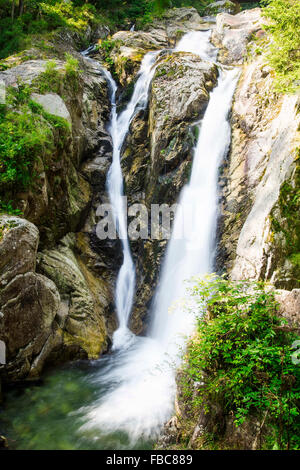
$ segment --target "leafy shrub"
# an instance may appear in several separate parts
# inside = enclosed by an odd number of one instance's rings
[[[119,41],[112,40],[111,38],[107,38],[109,39],[100,40],[98,44],[99,48],[102,52],[104,60],[107,66],[111,71],[114,76],[115,73],[114,62],[111,56],[111,53],[113,49],[118,47],[119,43]]]
[[[68,53],[65,54],[66,61],[65,70],[67,75],[70,76],[75,77],[78,75],[79,71],[79,69],[78,60]]]
[[[0,215],[5,214],[11,215],[15,215],[19,216],[23,215],[22,211],[13,207],[13,201],[10,200],[6,202],[0,199]],[[1,239],[3,228],[4,227],[0,227],[0,239]]]
[[[33,82],[33,86],[36,86],[39,92],[43,94],[49,92],[53,92],[59,94],[61,90],[61,85],[62,79],[60,71],[56,68],[57,65],[55,60],[48,60],[45,66],[45,71],[40,74]]]
[[[33,170],[34,163],[37,158],[47,154],[53,150],[54,140],[54,131],[57,127],[63,130],[62,135],[68,135],[70,128],[68,123],[63,119],[49,114],[39,105],[30,99],[31,89],[26,85],[19,83],[17,87],[8,89],[6,106],[2,105],[0,111],[0,180],[1,194],[5,193],[9,190],[16,191],[28,187],[35,177]]]
[[[27,187],[32,178],[32,165],[35,155],[42,152],[43,146],[50,143],[50,129],[44,124],[39,116],[30,112],[29,109],[24,107],[21,112],[7,110],[0,119],[0,184],[9,187],[17,183],[22,187]]]
[[[266,0],[267,5],[263,10],[264,15],[270,22],[264,27],[271,33],[273,41],[270,47],[269,60],[271,66],[275,69],[276,75],[276,87],[279,92],[293,92],[300,88],[300,4],[299,0]]]
[[[66,60],[64,70],[57,69],[57,64],[55,60],[48,60],[45,66],[45,71],[40,74],[37,78],[33,80],[32,86],[39,92],[43,94],[50,92],[56,93],[62,95],[64,87],[71,88],[77,91],[78,87],[78,80],[80,72],[78,60],[68,53],[65,54]]]
[[[205,304],[209,314],[199,318],[197,334],[189,345],[184,372],[183,387],[185,397],[192,401],[193,412],[197,413],[204,407],[208,413],[211,404],[220,403],[227,415],[234,415],[236,426],[240,426],[249,415],[263,416],[274,434],[268,445],[275,448],[300,448],[299,428],[300,416],[300,365],[293,364],[291,356],[292,352],[291,346],[297,335],[285,327],[286,321],[278,316],[278,306],[273,292],[267,291],[261,283],[233,282],[214,276],[204,281],[200,280],[191,292],[202,311]],[[204,382],[196,397],[191,386],[191,382]]]

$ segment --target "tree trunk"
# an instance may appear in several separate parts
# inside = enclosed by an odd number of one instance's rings
[[[19,0],[19,16],[22,16],[24,9],[24,0]]]
[[[12,22],[14,20],[15,8],[15,0],[12,0],[11,15]]]

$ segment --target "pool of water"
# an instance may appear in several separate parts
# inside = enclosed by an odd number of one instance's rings
[[[119,355],[110,354],[96,361],[80,361],[49,371],[43,376],[41,384],[29,386],[22,390],[15,390],[6,393],[4,406],[0,410],[0,426],[8,440],[10,449],[35,450],[106,450],[129,449],[150,449],[154,446],[152,441],[139,440],[132,445],[130,438],[125,432],[102,433],[99,429],[87,429],[83,426],[86,422],[86,409],[117,384],[110,383],[99,383],[99,375],[114,367]]]

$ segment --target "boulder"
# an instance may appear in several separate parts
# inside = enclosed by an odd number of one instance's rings
[[[198,55],[182,52],[174,52],[162,56],[156,70],[151,89],[149,120],[149,131],[151,138],[151,149],[150,164],[146,200],[150,203],[170,203],[175,202],[180,189],[187,180],[189,173],[189,163],[191,159],[191,152],[194,142],[194,137],[191,129],[193,124],[202,117],[209,99],[209,92],[216,82],[218,73],[215,65],[201,60]]]
[[[35,272],[37,251],[39,236],[38,230],[32,223],[18,217],[8,216],[0,216],[0,223],[1,230],[0,247],[1,260],[0,267],[0,282],[1,286],[0,301],[0,339],[5,342],[7,363],[5,371],[8,380],[26,378],[30,373],[31,365],[35,357],[39,354],[52,331],[54,320],[59,308],[60,298],[57,288],[51,280]]]
[[[155,36],[152,32],[136,31],[119,31],[112,36],[111,40],[117,42],[119,46],[124,46],[128,48],[140,50],[144,51],[150,50],[154,50],[159,49],[168,45],[166,35],[159,35]]]
[[[168,43],[166,34],[164,31],[157,34],[141,31],[119,31],[112,36],[110,40],[113,47],[109,55],[114,65],[113,66],[114,71],[117,75],[120,83],[123,87],[127,86],[134,80],[144,56],[148,51],[161,49],[167,47]],[[103,52],[101,49],[101,45],[102,41],[99,41],[100,47],[99,52],[103,57]]]
[[[58,321],[60,326],[63,331],[63,342],[66,347],[80,347],[86,354],[89,358],[96,358],[107,348],[107,336],[104,315],[103,311],[109,304],[111,300],[109,290],[105,282],[101,278],[97,279],[80,260],[75,256],[74,252],[76,241],[75,234],[68,234],[60,243],[56,249],[46,250],[39,254],[38,270],[54,281],[58,288],[63,304],[58,316]]]
[[[36,255],[39,239],[39,232],[36,226],[26,220],[19,217],[9,216],[4,215],[0,217],[0,283],[2,288],[8,284],[15,276],[32,271],[34,273],[36,264]]]
[[[33,93],[31,96],[32,100],[39,104],[44,108],[46,112],[62,118],[66,120],[71,124],[72,120],[69,112],[64,102],[60,96],[56,94],[52,93],[48,93],[44,95]]]
[[[40,352],[43,344],[50,333],[52,324],[59,307],[60,298],[55,284],[49,279],[33,272],[26,273],[17,275],[1,292],[1,309],[2,315],[0,321],[0,326],[1,336],[6,345],[8,362],[12,358],[23,356],[23,360]],[[23,351],[19,354],[20,350],[26,348],[26,356]]]
[[[161,16],[153,20],[151,24],[145,26],[144,29],[153,35],[158,37],[162,34],[166,35],[169,47],[173,47],[178,39],[180,39],[183,34],[190,31],[205,30],[210,29],[211,24],[206,21],[202,18],[200,16],[196,9],[192,7],[183,7],[181,8],[175,8],[169,9],[162,13]]]

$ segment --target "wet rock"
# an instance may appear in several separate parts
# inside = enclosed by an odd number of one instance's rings
[[[203,114],[209,99],[209,92],[217,81],[217,68],[212,64],[204,62],[197,56],[189,53],[176,52],[172,53],[168,52],[160,57],[150,92],[149,110],[138,113],[131,124],[122,155],[122,165],[128,199],[130,204],[136,202],[145,203],[150,213],[151,204],[173,204],[177,199],[180,190],[189,177],[191,167],[192,151],[196,139],[193,129],[193,125]],[[134,332],[145,331],[147,320],[146,315],[150,308],[151,300],[155,288],[163,254],[166,246],[166,240],[136,240],[131,245],[136,263],[137,279],[137,289],[135,305],[131,318],[131,326]]]
[[[194,138],[191,127],[203,114],[208,102],[210,90],[216,82],[217,72],[215,65],[202,61],[198,56],[188,53],[176,52],[162,58],[156,70],[151,89],[149,121],[149,132],[151,136],[151,147],[150,166],[145,200],[149,203],[170,203],[175,202],[178,192],[189,176],[189,167],[188,163],[191,159],[191,152],[194,142]],[[157,179],[160,174],[161,180]]]

